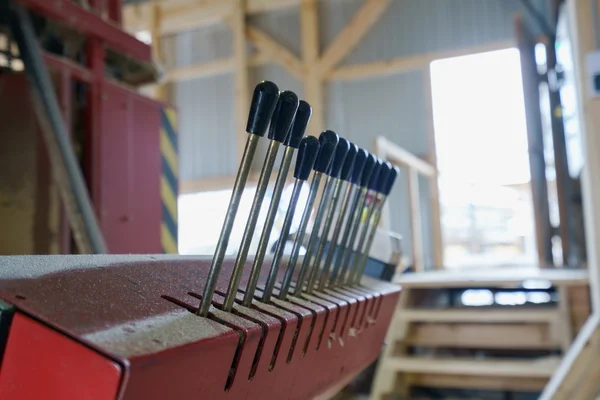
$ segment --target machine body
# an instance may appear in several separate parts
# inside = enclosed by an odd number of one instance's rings
[[[4,351],[0,366],[0,399],[42,398],[47,399],[201,399],[308,399],[346,382],[378,357],[399,295],[399,287],[364,277],[359,289],[340,291],[338,295],[315,294],[313,299],[288,297],[288,301],[275,300],[270,304],[258,302],[259,292],[251,307],[242,307],[243,290],[230,313],[221,310],[223,297],[227,288],[227,279],[219,279],[208,318],[195,315],[211,259],[207,257],[137,256],[19,256],[0,258],[0,298],[2,302],[2,333]],[[261,271],[261,285],[267,277],[271,260],[266,260]],[[230,274],[234,260],[227,258],[222,266]],[[351,296],[364,298],[368,294],[369,301],[347,302]],[[242,279],[248,281],[249,264]]]

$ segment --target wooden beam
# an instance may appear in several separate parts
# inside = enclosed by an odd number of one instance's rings
[[[365,4],[359,9],[352,19],[337,36],[324,53],[319,63],[319,69],[322,75],[330,71],[350,53],[380,17],[390,4],[391,0],[367,0]]]
[[[234,70],[235,62],[233,58],[230,58],[201,63],[189,66],[170,69],[166,71],[165,80],[175,82],[203,78],[205,77],[230,73]],[[263,53],[256,53],[248,56],[248,67],[254,67],[264,65],[270,62],[272,59]]]
[[[164,18],[161,24],[161,34],[166,35],[176,34],[183,31],[192,30],[222,22],[233,10],[236,2],[221,0],[199,0],[190,5],[169,5],[169,2],[162,4]]]
[[[216,24],[222,22],[230,15],[237,0],[171,0],[155,3],[147,2],[139,4],[128,4],[123,6],[123,19],[125,29],[131,32],[136,32],[151,29],[152,9],[154,4],[158,5],[165,16],[163,23],[161,34],[174,34]],[[245,11],[248,15],[291,8],[299,6],[302,0],[247,0]]]
[[[226,59],[219,60],[183,67],[175,68],[167,71],[165,75],[165,80],[177,82],[179,81],[188,80],[223,74],[231,72],[234,68],[235,63],[234,58],[228,58]]]
[[[588,268],[590,272],[590,292],[592,300],[592,309],[594,313],[600,313],[600,182],[597,177],[600,170],[600,155],[598,151],[600,147],[600,98],[592,96],[590,92],[591,84],[587,69],[587,55],[596,48],[594,37],[594,20],[591,10],[591,1],[585,0],[572,0],[568,2],[569,10],[571,33],[575,63],[575,69],[578,86],[579,122],[582,135],[582,148],[585,161],[582,174],[582,188]]]
[[[237,145],[237,159],[241,159],[244,151],[247,136],[246,131],[246,127],[250,98],[247,49],[246,34],[246,0],[236,0],[235,7],[232,16],[232,30],[235,83],[234,96],[235,106],[235,122]]]
[[[317,0],[303,0],[301,5],[300,14],[301,29],[302,57],[305,71],[304,88],[304,95],[306,99],[313,108],[313,112],[311,120],[309,124],[308,131],[316,135],[320,134],[324,129],[325,124],[324,117],[324,109],[323,82],[318,70],[319,54],[318,8],[318,4]]]
[[[302,0],[248,0],[247,9],[247,13],[250,14],[265,13],[265,12],[282,10],[291,8],[299,6]]]
[[[600,157],[597,152],[600,147],[600,99],[591,96],[586,60],[588,53],[596,49],[595,40],[594,18],[590,0],[572,0],[567,2],[575,69],[578,89],[579,119],[582,135],[582,147],[586,161],[582,175],[583,198],[589,277],[593,313],[580,330],[572,345],[565,355],[561,364],[540,396],[540,400],[562,400],[576,398],[581,387],[587,387],[594,378],[590,373],[596,367],[590,362],[597,362],[597,356],[600,349],[600,184],[596,176],[600,168]]]
[[[290,51],[278,43],[270,36],[265,32],[255,27],[247,26],[246,29],[246,35],[248,40],[263,54],[270,58],[270,60],[282,66],[293,76],[300,80],[304,80],[304,68],[300,60]]]
[[[422,228],[421,206],[420,201],[420,194],[418,180],[418,173],[416,169],[412,168],[408,168],[407,175],[407,188],[409,200],[409,207],[410,211],[409,215],[411,231],[411,243],[413,266],[415,272],[420,272],[424,270],[423,259],[423,253],[424,249],[423,245]]]
[[[363,79],[386,76],[427,68],[432,61],[445,58],[456,57],[478,53],[505,49],[515,47],[516,43],[512,40],[501,41],[458,49],[425,53],[368,63],[344,66],[330,71],[325,74],[325,79],[330,81],[351,80]]]
[[[155,4],[152,10],[152,23],[150,31],[151,37],[152,58],[160,64],[164,65],[164,57],[160,32],[160,26],[162,18],[162,12],[159,6]],[[167,101],[168,91],[166,84],[163,82],[150,86],[151,97],[157,100],[163,101]]]
[[[441,270],[444,266],[444,251],[441,221],[439,186],[438,178],[435,176],[428,180],[430,196],[430,219],[432,235],[433,268]],[[425,103],[428,144],[429,149],[427,158],[432,167],[437,171],[437,156],[435,132],[431,80],[431,72],[429,66],[425,66],[422,71],[422,80]]]

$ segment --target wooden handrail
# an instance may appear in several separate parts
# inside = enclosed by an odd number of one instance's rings
[[[408,151],[388,140],[387,138],[381,136],[376,138],[375,146],[379,157],[386,159],[396,165],[405,167],[416,170],[416,171],[425,176],[430,178],[437,177],[437,171],[435,167],[426,161],[414,155]]]
[[[404,169],[407,177],[407,188],[411,233],[411,240],[413,260],[413,268],[417,271],[423,271],[424,267],[424,263],[423,259],[424,253],[422,234],[421,204],[418,175],[421,174],[431,181],[433,185],[437,185],[437,181],[438,173],[436,168],[431,164],[390,141],[384,137],[381,136],[376,138],[374,145],[376,155]],[[433,235],[440,234],[439,238],[436,237],[432,238],[434,258],[441,260],[443,259],[443,250],[440,229],[435,229],[436,225],[440,224],[439,218],[432,215],[431,222],[433,226]],[[435,197],[434,200],[439,210],[439,199]],[[435,264],[436,268],[442,267]]]

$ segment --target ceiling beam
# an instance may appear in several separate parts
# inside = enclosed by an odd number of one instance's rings
[[[377,21],[390,4],[391,0],[367,0],[363,6],[358,10],[352,19],[337,36],[324,53],[319,64],[319,69],[322,75],[331,70],[349,54]]]
[[[168,35],[200,28],[222,22],[230,15],[235,5],[234,0],[173,0],[156,3],[150,2],[139,4],[128,4],[123,6],[123,16],[124,26],[130,33],[152,29],[152,9],[154,5],[158,5],[162,14],[161,35]],[[301,0],[246,0],[246,14],[254,14],[292,8],[300,5]]]
[[[318,14],[318,0],[304,0],[301,6],[300,13],[302,56],[306,73],[304,83],[304,96],[311,105],[313,109],[313,113],[309,126],[309,131],[316,135],[324,130],[324,108],[323,81],[318,69],[319,55],[319,37]]]
[[[360,64],[351,65],[340,67],[332,71],[325,75],[326,80],[331,81],[353,80],[387,76],[424,68],[429,66],[431,62],[439,59],[462,56],[477,53],[500,50],[515,47],[516,43],[512,40],[504,40],[465,48],[417,54],[416,55],[399,57],[392,59]]]
[[[304,66],[297,56],[295,55],[286,48],[278,43],[270,36],[265,32],[255,27],[247,26],[246,29],[246,38],[258,49],[260,53],[265,54],[272,61],[282,66],[291,74],[301,81],[304,77]]]

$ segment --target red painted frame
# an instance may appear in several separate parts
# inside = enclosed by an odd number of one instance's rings
[[[98,39],[114,50],[141,61],[151,61],[151,48],[147,45],[122,30],[120,23],[116,18],[120,18],[119,6],[115,4],[117,0],[111,0],[109,11],[98,1],[92,2],[94,11],[100,15],[88,11],[69,0],[14,0],[24,6],[49,18],[65,24],[80,32],[86,36]],[[114,23],[101,17],[104,12],[116,19]]]
[[[87,54],[85,67],[60,56],[43,52],[43,57],[47,66],[60,74],[59,99],[68,127],[70,125],[71,105],[71,86],[73,79],[87,85],[86,128],[84,142],[84,173],[99,222],[109,245],[108,252],[133,253],[162,253],[160,241],[161,210],[159,182],[160,176],[160,148],[158,139],[160,134],[160,111],[162,104],[144,97],[122,85],[105,79],[105,45],[144,62],[151,59],[150,47],[120,29],[121,0],[90,0],[91,11],[86,10],[69,0],[15,0],[24,6],[49,18],[67,24],[88,37],[86,50]],[[121,225],[114,221],[114,208],[119,206],[119,200],[106,204],[105,199],[113,193],[112,187],[122,187],[122,181],[131,181],[130,177],[140,168],[156,176],[156,183],[147,179],[139,180],[141,187],[136,187],[141,198],[133,198],[135,194],[123,192],[123,200],[132,203],[152,204],[151,208],[145,207],[148,216],[139,216],[134,220],[128,213],[120,216],[123,220]],[[122,168],[121,173],[107,178],[105,171],[112,163],[111,152],[120,152],[119,145],[105,139],[105,129],[122,129],[122,134],[135,138],[147,154],[139,155],[131,148],[127,154],[120,153],[125,159],[118,160]],[[115,108],[113,102],[124,104],[127,109],[146,109],[153,117],[149,118],[137,112],[139,121],[133,121],[129,114],[125,115],[126,124],[117,124],[107,113],[121,110]],[[61,253],[71,253],[68,224],[63,214],[61,225]],[[122,240],[123,232],[130,232],[132,224],[138,227],[138,231]],[[137,165],[129,160],[142,160],[150,164],[143,166]],[[40,155],[40,161],[47,165],[45,157]],[[142,138],[138,137],[145,132],[149,136]],[[149,149],[148,142],[156,145]],[[109,91],[113,97],[107,101]],[[152,220],[153,225],[149,226],[148,220]],[[112,138],[120,138],[119,133]],[[150,127],[148,121],[154,121]]]

